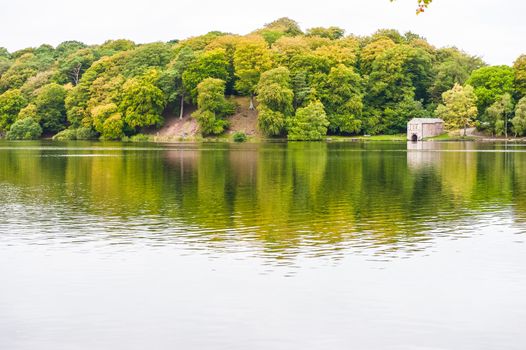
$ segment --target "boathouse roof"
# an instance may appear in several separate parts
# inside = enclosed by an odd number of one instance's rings
[[[408,122],[410,123],[408,124],[428,124],[437,123],[441,123],[445,122],[441,119],[439,118],[414,118]]]

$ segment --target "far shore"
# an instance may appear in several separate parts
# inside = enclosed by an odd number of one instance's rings
[[[277,142],[301,142],[305,143],[314,142],[323,142],[340,143],[349,142],[414,142],[407,139],[407,134],[398,134],[394,135],[383,135],[361,136],[336,136],[328,135],[325,139],[318,141],[289,141],[285,138],[267,138],[256,136],[249,136],[245,143],[252,143]],[[526,137],[495,137],[480,135],[462,136],[445,134],[432,138],[428,138],[420,142],[489,142],[498,143],[505,142],[526,143]],[[232,135],[227,134],[222,136],[212,137],[189,137],[185,138],[163,137],[151,136],[151,139],[145,142],[164,143],[184,143],[207,142],[220,142],[237,143],[233,140]]]

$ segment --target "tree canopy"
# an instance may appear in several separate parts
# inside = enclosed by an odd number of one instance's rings
[[[17,120],[29,117],[38,123],[46,136],[68,129],[60,136],[78,135],[116,139],[159,128],[167,116],[177,114],[183,119],[185,106],[191,104],[204,134],[216,134],[226,129],[229,115],[235,110],[227,96],[247,96],[256,110],[257,121],[262,133],[270,137],[284,137],[301,123],[293,122],[298,115],[303,119],[306,112],[297,113],[300,109],[322,105],[327,122],[326,133],[340,135],[395,133],[405,132],[407,120],[416,117],[444,116],[450,127],[463,127],[465,120],[459,123],[452,99],[473,90],[474,100],[469,92],[469,101],[476,100],[477,116],[469,115],[468,125],[474,125],[493,133],[501,133],[500,120],[511,121],[519,110],[519,118],[502,132],[518,130],[522,111],[518,103],[526,94],[526,55],[519,56],[512,66],[488,66],[479,58],[452,47],[436,48],[416,33],[403,33],[390,29],[381,29],[369,36],[355,36],[336,26],[310,28],[303,31],[297,22],[288,18],[280,18],[244,36],[216,31],[183,40],[138,44],[126,39],[110,40],[98,45],[89,45],[76,41],[66,41],[55,47],[46,44],[13,52],[0,48],[0,134],[5,135]],[[427,6],[431,1],[419,1],[420,6]],[[507,117],[501,117],[504,104]],[[210,106],[214,100],[221,108]]]

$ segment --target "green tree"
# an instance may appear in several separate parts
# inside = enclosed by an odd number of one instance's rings
[[[405,104],[415,99],[415,87],[413,81],[415,77],[411,71],[413,63],[412,60],[415,54],[415,50],[405,45],[398,45],[384,51],[373,61],[371,73],[368,78],[366,95],[364,101],[365,103],[364,114],[365,119],[368,119],[365,130],[369,133],[396,133],[405,130],[407,121],[409,117],[406,115],[401,115],[395,112],[401,109],[400,104]]]
[[[224,95],[226,82],[219,79],[207,78],[198,85],[198,110],[192,114],[194,118],[196,118],[200,127],[200,130],[203,135],[214,135],[221,134],[228,125],[228,121],[224,118],[234,112],[234,106],[226,100]]]
[[[507,138],[508,132],[508,122],[510,115],[514,112],[514,107],[512,97],[508,92],[498,98],[486,111],[487,119],[490,124],[490,130],[495,134],[500,136],[504,134]]]
[[[10,89],[16,89],[21,87],[25,82],[29,78],[34,75],[40,70],[38,57],[32,53],[27,53],[15,59],[13,63],[9,64],[9,68],[1,75],[0,80],[0,93],[4,92]]]
[[[464,128],[464,136],[467,135],[466,129],[473,124],[478,112],[476,104],[477,100],[473,87],[469,85],[463,86],[456,84],[451,90],[447,91],[443,94],[443,98],[444,104],[437,106],[436,115],[444,119],[447,128],[451,129],[460,128]]]
[[[37,109],[36,105],[31,103],[32,104],[29,104],[25,107],[21,109],[19,113],[17,118],[18,120],[28,118],[30,118],[38,122],[40,122],[40,117],[38,113],[38,109]]]
[[[18,120],[12,124],[9,130],[6,135],[7,140],[29,140],[38,139],[42,133],[42,129],[38,123],[34,119],[30,118],[26,118]]]
[[[162,113],[166,104],[165,97],[163,93],[154,83],[158,76],[157,72],[154,70],[143,77],[139,78],[133,78],[129,80],[123,85],[122,100],[119,107],[123,117],[124,122],[133,129],[155,125],[160,126],[163,121]]]
[[[258,123],[261,130],[268,136],[278,136],[282,134],[286,126],[286,119],[293,114],[293,92],[290,86],[290,73],[288,69],[284,67],[280,67],[268,71],[262,74],[261,78],[257,86],[257,98],[259,103],[258,108],[259,113],[258,118]]]
[[[195,55],[192,49],[188,46],[184,46],[177,55],[174,61],[172,61],[167,69],[163,72],[163,76],[161,77],[160,82],[163,87],[162,89],[167,96],[167,102],[171,103],[178,99],[179,99],[179,119],[182,119],[184,115],[184,105],[187,94],[185,86],[183,83],[183,75],[190,66],[195,58]]]
[[[5,132],[7,131],[15,120],[19,113],[27,104],[27,101],[19,89],[13,89],[7,91],[0,95],[0,131]]]
[[[291,79],[291,83],[294,95],[294,99],[293,102],[294,108],[298,108],[304,106],[310,93],[311,89],[308,84],[306,74],[304,71],[299,71],[292,75]]]
[[[261,73],[270,69],[272,63],[269,51],[266,42],[256,37],[249,37],[242,40],[237,44],[234,56],[234,64],[235,74],[238,79],[235,84],[236,89],[243,94],[250,95],[250,110],[254,109],[253,96],[261,75]]]
[[[499,97],[507,93],[512,93],[513,91],[514,73],[513,68],[506,66],[490,66],[488,67],[483,67],[472,72],[472,73],[466,84],[473,86],[475,94],[477,97],[477,103],[478,111],[480,115],[484,114],[487,108],[493,104]]]
[[[35,98],[39,91],[42,87],[51,83],[55,81],[56,72],[52,70],[47,71],[39,72],[32,76],[28,78],[25,82],[20,88],[25,97],[31,100]]]
[[[127,51],[131,50],[135,48],[135,44],[133,41],[125,39],[118,39],[116,40],[109,40],[103,43],[98,49],[101,54],[105,56],[110,56],[115,54],[115,53]]]
[[[360,69],[363,75],[370,74],[372,69],[373,64],[377,58],[378,58],[386,51],[392,49],[396,46],[395,42],[389,38],[385,37],[382,37],[368,44],[361,50],[360,61]]]
[[[185,89],[189,94],[193,102],[197,102],[197,97],[198,91],[197,87],[204,79],[211,78],[219,79],[225,81],[229,80],[229,64],[225,49],[218,48],[214,50],[208,51],[201,53],[183,73],[183,84]]]
[[[172,59],[174,55],[173,49],[168,44],[160,42],[153,43],[141,45],[128,52],[124,57],[126,58],[123,62],[121,69],[121,73],[126,77],[131,77],[142,76],[152,69],[156,69],[158,70],[166,66]]]
[[[362,111],[363,107],[362,96],[362,82],[361,77],[351,68],[339,64],[339,66],[332,68],[326,80],[317,88],[321,101],[325,107],[330,124],[329,129],[335,133],[346,133],[350,134],[357,133],[362,129]]]
[[[514,87],[517,97],[520,98],[526,96],[526,54],[520,56],[514,63],[513,67],[514,69]]]
[[[122,120],[122,115],[118,111],[119,109],[117,105],[113,103],[107,103],[109,104],[99,105],[93,108],[91,112],[92,116],[92,120],[94,128],[97,132],[102,134],[104,131],[104,124],[107,119],[111,116],[118,114]]]
[[[0,56],[0,79],[4,73],[9,69],[12,63],[9,58],[3,57]]]
[[[292,19],[285,17],[283,17],[265,25],[265,29],[280,32],[287,36],[295,36],[302,35],[303,33],[298,23]]]
[[[333,26],[327,28],[320,27],[316,27],[308,29],[306,35],[309,36],[317,36],[330,39],[333,40],[341,39],[344,35],[345,34],[345,30],[341,28]]]
[[[513,126],[513,131],[515,134],[515,136],[522,136],[526,134],[526,96],[525,96],[517,103],[515,111],[515,115],[511,122]]]
[[[293,140],[314,141],[323,139],[327,133],[327,127],[330,125],[322,103],[316,100],[305,107],[297,109],[295,116],[288,120],[288,139]]]
[[[4,58],[9,59],[11,58],[11,56],[9,52],[6,48],[2,47],[0,47],[0,58]]]
[[[56,54],[60,57],[65,57],[75,52],[85,48],[87,47],[87,45],[81,42],[72,40],[74,41],[65,41],[59,44],[56,48]]]
[[[66,117],[65,100],[67,91],[64,87],[55,83],[52,83],[45,86],[40,89],[34,103],[37,109],[40,118],[40,122],[44,132],[57,132],[65,128]]]
[[[99,57],[98,53],[94,50],[89,48],[85,48],[73,52],[59,61],[59,67],[60,73],[57,80],[63,83],[71,82],[74,86],[78,84],[81,78],[84,73]]]
[[[274,69],[273,69],[266,72],[262,75],[257,87],[258,95],[258,102],[265,105],[270,108],[286,114],[291,114],[293,111],[292,103],[293,99],[293,93],[290,87],[290,73],[288,69],[284,67],[279,67]]]
[[[123,131],[124,127],[124,122],[121,114],[117,112],[113,114],[106,119],[103,124],[102,131],[102,138],[105,140],[118,140],[125,136]]]
[[[481,68],[484,64],[481,58],[470,56],[454,48],[447,48],[445,49],[438,50],[436,55],[438,61],[433,67],[433,74],[434,78],[429,90],[430,96],[434,102],[438,103],[441,99],[444,92],[451,89],[456,84],[464,85],[467,80],[475,69]]]

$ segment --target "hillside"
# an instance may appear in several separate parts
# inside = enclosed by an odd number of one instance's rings
[[[190,115],[196,110],[194,106],[189,105],[185,105],[185,113],[181,120],[178,115],[170,114],[165,115],[164,125],[157,131],[151,131],[148,133],[160,140],[191,140],[200,137],[199,127],[197,121]],[[231,99],[236,105],[236,110],[235,114],[226,118],[230,125],[226,131],[226,135],[230,135],[236,132],[242,132],[251,137],[257,137],[261,136],[257,126],[257,119],[258,115],[257,110],[249,110],[250,101],[248,97],[232,97]]]

